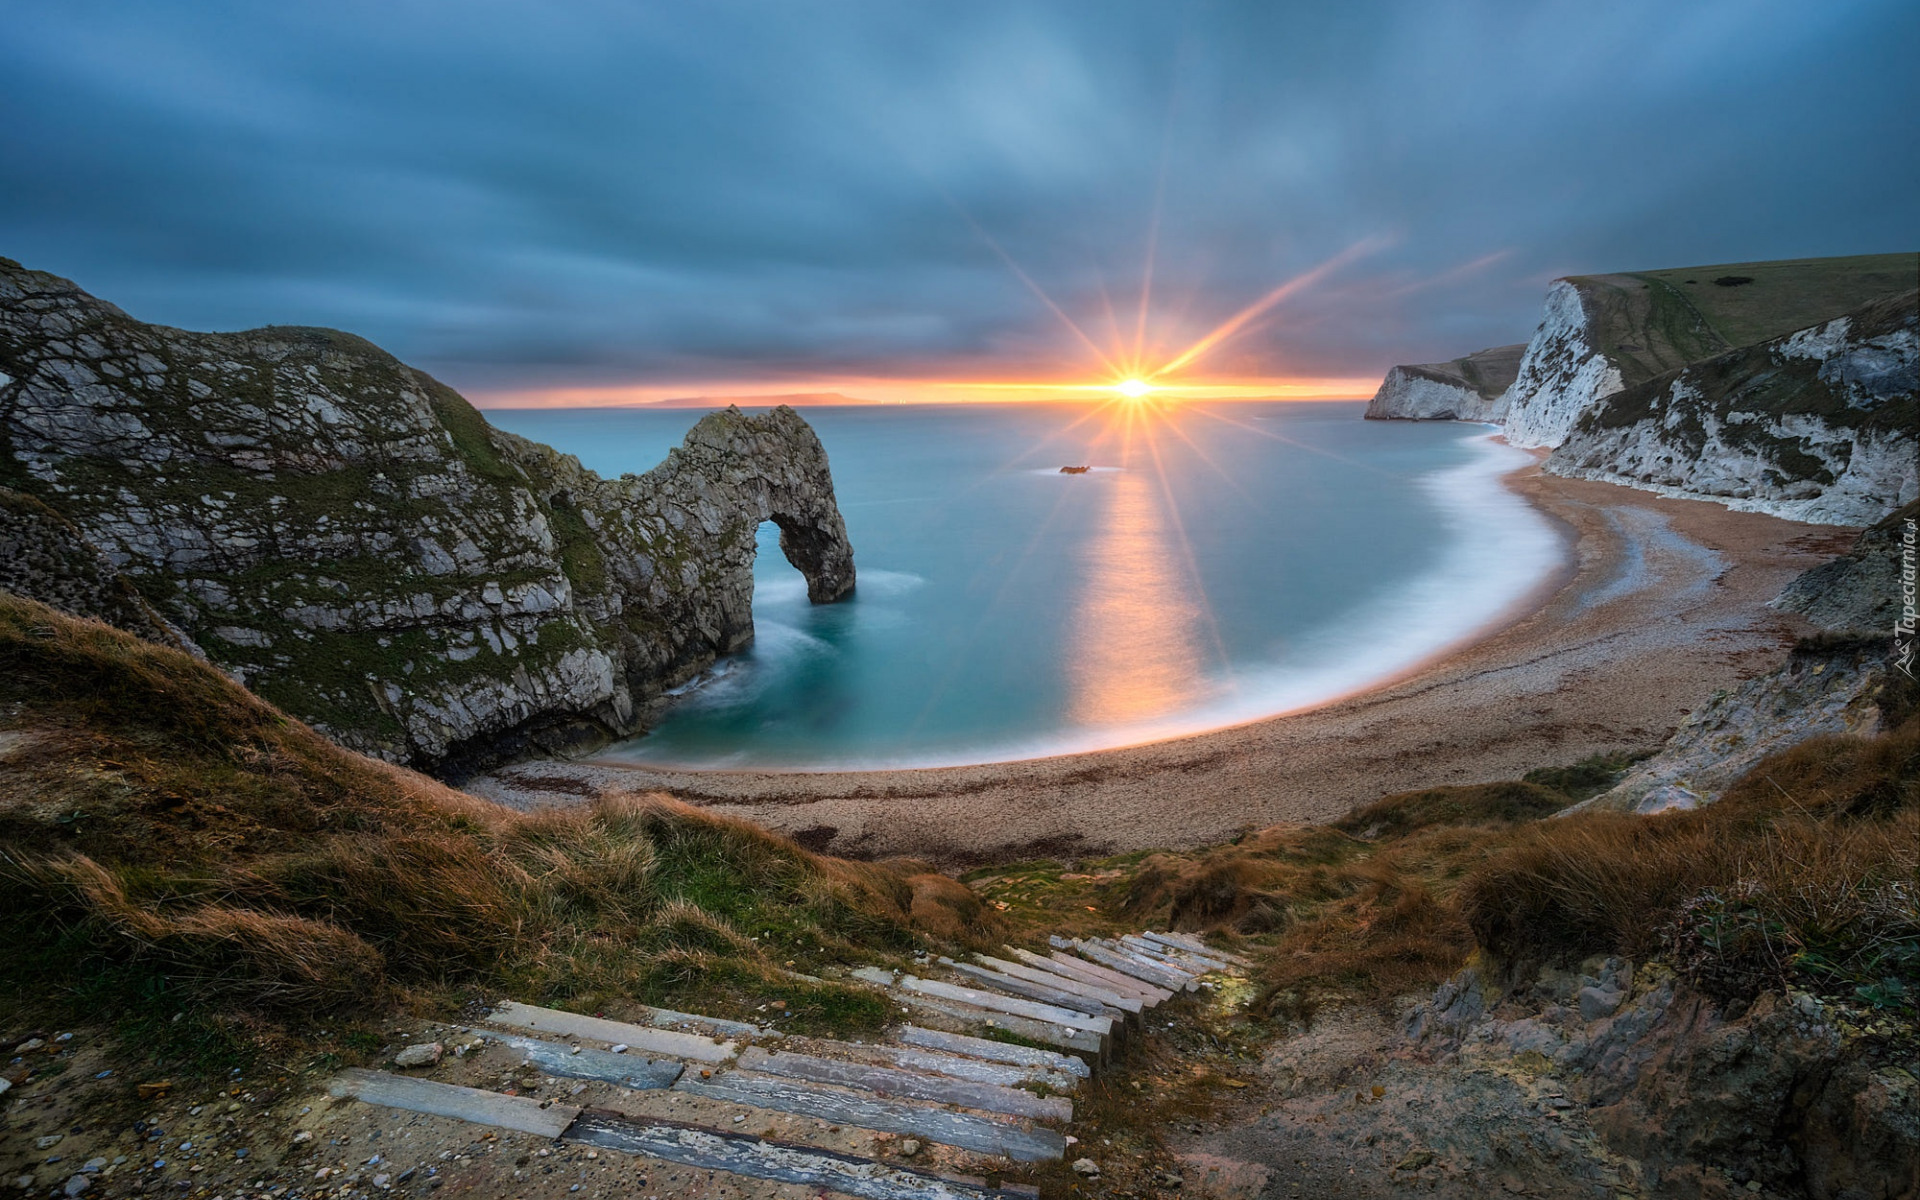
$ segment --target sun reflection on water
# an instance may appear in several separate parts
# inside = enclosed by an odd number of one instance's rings
[[[1164,717],[1198,701],[1209,688],[1202,673],[1204,604],[1189,573],[1155,480],[1145,472],[1126,470],[1099,477],[1107,496],[1102,532],[1085,549],[1084,581],[1071,616],[1072,654],[1068,664],[1069,712],[1074,722],[1091,725],[1130,724]]]

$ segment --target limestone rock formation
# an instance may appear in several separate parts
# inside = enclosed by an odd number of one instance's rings
[[[103,558],[78,529],[40,501],[22,493],[0,487],[0,588],[47,604],[73,615],[93,618],[162,644],[188,649],[187,639],[165,621]]]
[[[6,510],[33,513],[40,545],[54,528],[71,528],[66,560],[94,552],[111,578],[80,600],[74,588],[29,587],[38,598],[152,634],[98,598],[124,585],[183,638],[257,692],[356,750],[448,774],[536,751],[560,751],[634,731],[644,702],[752,639],[752,567],[758,525],[772,519],[814,602],[831,602],[853,589],[854,567],[823,447],[791,408],[750,416],[733,409],[705,416],[666,461],[645,474],[603,480],[566,455],[493,429],[460,395],[359,338],[329,330],[274,327],[233,334],[198,334],[140,323],[64,280],[0,260],[0,485],[27,496]]]
[[[1814,522],[1867,525],[1920,495],[1920,294],[1909,290],[1792,334],[1719,355],[1600,397],[1581,397],[1564,425],[1554,416],[1557,447],[1545,466],[1550,473],[1621,483],[1674,495],[1713,498],[1734,507]],[[1541,410],[1525,420],[1517,408],[1508,424],[1510,438],[1545,445]]]
[[[1516,378],[1524,343],[1482,350],[1446,363],[1396,366],[1390,370],[1365,413],[1366,419],[1455,420],[1481,422],[1502,420],[1505,413],[1499,401]]]
[[[1849,552],[1800,574],[1772,603],[1775,608],[1801,614],[1826,631],[1890,635],[1901,616],[1901,578],[1903,545],[1914,523],[1920,522],[1920,501],[1914,501],[1863,531]]]
[[[1507,440],[1513,445],[1532,448],[1558,445],[1575,420],[1598,399],[1620,389],[1624,381],[1620,364],[1610,357],[1596,333],[1598,307],[1577,281],[1564,279],[1550,285],[1542,322],[1529,342],[1513,384],[1503,398]]]
[[[1612,1156],[1631,1164],[1646,1195],[1725,1196],[1728,1183],[1824,1198],[1907,1195],[1920,1167],[1920,1083],[1863,1028],[1876,1015],[1865,1005],[1843,1006],[1804,992],[1764,993],[1750,1004],[1723,1005],[1661,965],[1592,958],[1573,970],[1548,967],[1510,989],[1497,987],[1475,966],[1465,970],[1407,1013],[1404,1036],[1435,1069],[1414,1076],[1405,1105],[1381,1105],[1371,1133],[1386,1138],[1386,1123],[1413,1109],[1472,1101],[1484,1084],[1504,1077],[1545,1078],[1552,1107],[1584,1123]],[[1482,1150],[1465,1120],[1444,1133],[1456,1155]],[[1546,1155],[1576,1167],[1581,1157],[1549,1142]]]

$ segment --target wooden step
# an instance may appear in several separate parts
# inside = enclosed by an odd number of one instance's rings
[[[1254,964],[1251,960],[1239,955],[1214,948],[1196,938],[1169,933],[1144,932],[1140,936],[1149,941],[1171,946],[1205,958],[1212,958],[1226,965],[1250,969]]]
[[[947,1178],[862,1157],[658,1119],[640,1119],[599,1110],[580,1115],[565,1140],[582,1144],[756,1178],[788,1182],[873,1200],[1034,1200],[1038,1190],[1019,1188],[990,1188],[982,1181]]]
[[[1069,954],[1064,950],[1055,950],[1047,959],[1035,954],[1028,956],[1026,950],[1018,950],[1021,960],[1050,971],[1065,973],[1074,979],[1086,979],[1096,987],[1111,987],[1117,991],[1131,987],[1140,997],[1140,1008],[1156,1008],[1174,996],[1163,987],[1156,987],[1144,979],[1139,979],[1086,960],[1077,954]]]
[[[920,1027],[909,1024],[896,1029],[894,1035],[900,1043],[992,1061],[1047,1070],[1084,1079],[1091,1077],[1091,1068],[1079,1057],[1031,1047]]]
[[[982,987],[995,991],[1040,1002],[1091,1016],[1119,1019],[1123,1015],[1120,1009],[1089,997],[1047,984],[1033,982],[970,963],[949,962],[944,964],[963,977],[965,986]]]
[[[1133,935],[1129,935],[1119,939],[1119,945],[1123,949],[1141,956],[1152,962],[1161,962],[1196,977],[1225,971],[1225,965],[1215,960],[1201,958],[1185,951],[1172,949]]]
[[[368,1103],[467,1121],[550,1138],[559,1138],[583,1110],[563,1104],[547,1104],[529,1097],[516,1097],[424,1079],[356,1068],[347,1068],[337,1072],[329,1084],[329,1093],[338,1098],[355,1098]]]
[[[509,1035],[491,1034],[505,1045],[523,1052],[527,1063],[550,1075],[609,1083],[632,1090],[655,1090],[670,1087],[681,1075],[686,1064],[678,1060],[648,1058]]]
[[[1041,1097],[1018,1089],[979,1083],[948,1077],[750,1046],[743,1051],[738,1062],[742,1069],[858,1089],[890,1097],[924,1100],[1033,1119],[1071,1121],[1072,1103],[1061,1097]]]
[[[1131,935],[1125,935],[1121,938],[1100,938],[1084,939],[1081,945],[1092,944],[1114,953],[1130,956],[1152,965],[1189,979],[1197,979],[1205,971],[1186,967],[1174,962],[1161,948],[1141,943]]]
[[[897,998],[913,1007],[975,1027],[996,1028],[1021,1038],[1096,1058],[1104,1056],[1106,1039],[1100,1034],[1018,1016],[936,996],[896,991]]]
[[[734,1068],[707,1080],[688,1077],[676,1084],[674,1090],[706,1099],[805,1116],[840,1125],[916,1137],[985,1154],[1000,1155],[1022,1162],[1053,1161],[1063,1157],[1067,1144],[1063,1135],[1047,1128],[1023,1126],[1003,1119],[879,1098],[870,1094]]]
[[[1019,999],[984,990],[905,975],[898,985],[902,991],[948,999],[1070,1028],[1090,1032],[1103,1037],[1112,1035],[1113,1020],[1103,1016],[1095,1016],[1034,1001]]]
[[[737,1038],[746,1040],[781,1036],[781,1031],[768,1026],[646,1006],[637,1006],[637,1011],[628,1023],[649,1025],[658,1028],[700,1033],[709,1031],[721,1038]]]
[[[330,1094],[402,1110],[439,1116],[750,1177],[802,1184],[873,1200],[1036,1200],[1036,1189],[1016,1187],[988,1188],[983,1181],[948,1178],[871,1159],[666,1120],[635,1118],[602,1110],[593,1111],[422,1079],[351,1068],[339,1071],[329,1085]],[[1056,1134],[1062,1153],[1066,1142]]]
[[[1122,974],[1061,951],[1053,951],[1050,957],[1043,957],[1024,950],[1010,948],[1010,952],[1023,962],[1036,968],[1055,972],[1124,994],[1130,992],[1140,998],[1144,1009],[1149,1009],[1172,998],[1174,993],[1133,977]]]
[[[1129,955],[1110,950],[1091,942],[1083,942],[1074,947],[1075,952],[1095,963],[1174,992],[1192,990],[1197,987],[1193,980],[1183,974],[1159,967]]]
[[[492,1022],[537,1032],[588,1038],[612,1044],[625,1044],[649,1054],[709,1063],[730,1061],[738,1052],[737,1043],[694,1034],[660,1029],[521,1004],[509,1001],[497,1008],[489,1018]]]
[[[1100,987],[1056,973],[985,955],[975,955],[976,959],[984,966],[1003,975],[1024,979],[1072,994],[1080,995],[1110,1008],[1133,1014],[1139,1014],[1145,1005],[1136,993],[1121,994],[1117,991]]]
[[[1039,1084],[1056,1091],[1067,1091],[1077,1087],[1081,1076],[1044,1067],[985,1060],[975,1057],[940,1052],[930,1049],[882,1043],[854,1043],[812,1038],[793,1038],[782,1044],[783,1051],[932,1073],[975,1082],[1015,1087],[1025,1084]]]
[[[1117,939],[1087,939],[1083,944],[1092,944],[1110,952],[1135,959],[1191,982],[1195,982],[1206,973],[1206,968],[1192,967],[1176,962],[1158,947],[1146,948],[1141,945]]]

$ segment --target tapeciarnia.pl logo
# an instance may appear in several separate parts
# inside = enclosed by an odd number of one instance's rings
[[[1903,523],[1900,578],[1901,608],[1894,627],[1894,666],[1910,679],[1914,678],[1916,619],[1916,520],[1908,517]]]

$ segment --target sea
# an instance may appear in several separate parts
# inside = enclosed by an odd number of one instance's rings
[[[857,589],[842,603],[812,606],[770,523],[762,525],[755,568],[754,642],[679,690],[657,726],[604,752],[609,759],[683,768],[821,770],[959,765],[1059,755],[1168,739],[1320,706],[1410,671],[1509,616],[1562,562],[1568,550],[1553,525],[1500,481],[1529,457],[1495,439],[1493,427],[1440,422],[1363,422],[1360,402],[1240,402],[1178,404],[1000,404],[809,407],[801,411],[823,441],[856,559]],[[703,415],[699,409],[493,409],[486,416],[501,428],[553,445],[605,476],[647,471]]]

